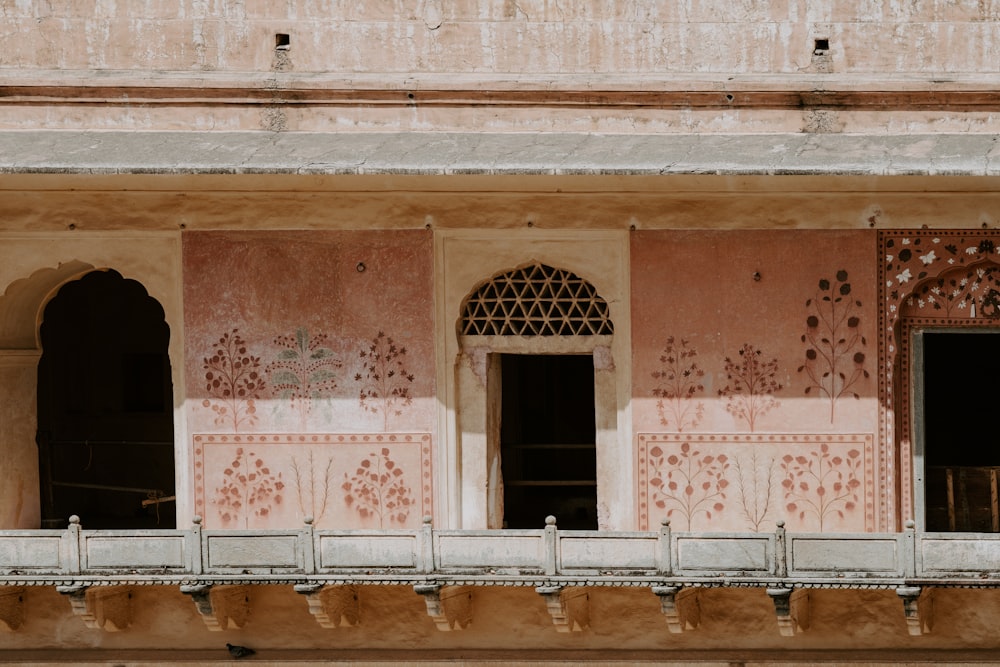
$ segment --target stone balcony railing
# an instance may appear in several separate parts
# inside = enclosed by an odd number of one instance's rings
[[[101,628],[114,613],[96,608],[134,585],[177,586],[193,597],[199,612],[211,630],[239,624],[240,606],[249,603],[248,585],[285,584],[308,596],[310,611],[324,624],[339,625],[345,608],[342,596],[364,585],[407,585],[425,596],[429,613],[443,630],[462,620],[447,608],[474,586],[533,586],[544,597],[557,628],[573,630],[573,596],[591,586],[648,587],[658,596],[669,626],[675,633],[698,623],[685,609],[700,590],[710,587],[764,587],[773,600],[783,635],[802,628],[810,588],[894,589],[901,599],[910,634],[922,634],[929,625],[929,593],[936,587],[1000,587],[1000,535],[964,533],[919,533],[911,527],[900,533],[787,533],[781,524],[774,533],[697,533],[672,531],[667,523],[656,532],[560,531],[553,520],[539,530],[436,530],[428,520],[416,530],[319,530],[307,522],[300,530],[204,530],[198,518],[189,530],[84,530],[75,516],[66,530],[0,530],[0,597],[31,586],[53,586],[70,597],[75,611]],[[341,611],[331,618],[331,604]],[[12,608],[0,599],[0,610]],[[11,628],[10,617],[0,620]]]

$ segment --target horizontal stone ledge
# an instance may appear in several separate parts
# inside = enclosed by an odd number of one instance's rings
[[[457,133],[170,132],[28,130],[0,132],[0,174],[178,174],[427,175],[557,176],[562,175],[622,176],[731,175],[1000,176],[1000,134],[876,135],[814,134],[810,133],[705,135],[677,134]]]

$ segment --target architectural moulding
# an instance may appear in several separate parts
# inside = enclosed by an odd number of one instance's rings
[[[215,586],[207,584],[180,585],[181,593],[191,595],[197,610],[209,631],[221,631],[229,629],[238,629],[244,627],[250,614],[250,595],[248,586],[240,585],[231,585]]]
[[[56,586],[58,592],[68,596],[72,612],[81,617],[88,628],[105,630],[109,632],[117,632],[125,629],[131,624],[131,609],[132,589],[128,586],[92,587],[74,585]]]
[[[360,624],[360,607],[359,588],[354,585],[325,585],[317,583],[295,584],[294,590],[305,596],[309,612],[321,627],[326,628],[351,627]]]
[[[423,596],[426,604],[428,614],[433,620],[439,631],[448,631],[467,628],[473,619],[473,601],[472,588],[468,586],[441,586],[433,585],[414,585],[414,592]]]

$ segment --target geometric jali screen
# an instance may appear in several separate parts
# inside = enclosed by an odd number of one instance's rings
[[[607,335],[613,334],[613,324],[609,317],[607,302],[598,295],[592,284],[570,272],[538,263],[497,275],[466,298],[461,315],[461,335],[534,336]]]

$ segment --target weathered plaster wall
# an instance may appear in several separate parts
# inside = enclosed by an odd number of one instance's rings
[[[560,651],[581,651],[569,661],[606,658],[639,659],[663,664],[672,660],[705,660],[723,655],[739,660],[784,654],[782,664],[797,651],[818,651],[811,659],[836,660],[849,641],[851,650],[892,650],[891,659],[922,661],[952,657],[934,651],[979,651],[977,664],[999,646],[993,629],[1000,610],[1000,596],[993,590],[943,589],[934,593],[935,618],[939,620],[932,634],[914,638],[907,633],[899,597],[891,590],[844,591],[810,590],[809,629],[793,637],[779,636],[772,601],[760,588],[705,588],[699,594],[700,624],[682,635],[669,633],[656,597],[646,588],[589,588],[588,626],[575,633],[558,633],[553,626],[542,597],[530,587],[473,587],[471,621],[466,628],[445,632],[436,630],[422,599],[408,586],[359,586],[359,624],[323,630],[308,613],[305,598],[286,585],[250,586],[250,612],[243,627],[210,633],[199,618],[191,600],[175,587],[134,586],[130,603],[130,624],[124,632],[110,632],[86,628],[82,619],[70,613],[68,601],[51,587],[33,587],[25,590],[26,620],[17,633],[3,633],[3,651],[74,650],[74,662],[86,660],[90,651],[122,651],[104,655],[104,660],[138,663],[186,659],[185,664],[226,659],[225,642],[256,648],[255,660],[336,659],[360,650],[407,651],[410,658],[429,656],[473,659],[475,651],[513,649],[535,652],[532,657],[541,661]],[[507,662],[513,655],[503,652],[492,659]],[[624,657],[622,651],[641,652]]]
[[[638,447],[640,525],[653,528],[666,515],[681,530],[770,530],[779,518],[793,530],[875,530],[875,434],[878,429],[877,377],[878,367],[875,237],[871,232],[760,231],[731,234],[720,232],[633,232],[631,262],[633,312],[633,421]]]
[[[380,527],[418,526],[423,515],[432,514],[430,474],[436,404],[431,285],[431,236],[427,231],[357,232],[193,233],[184,234],[187,413],[193,448],[196,508],[210,527],[296,526],[308,515],[321,527]]]
[[[2,68],[216,71],[263,71],[275,69],[311,72],[526,72],[555,73],[772,72],[797,73],[813,67],[814,38],[830,39],[832,66],[846,72],[996,72],[999,6],[994,2],[876,0],[849,2],[792,0],[774,3],[687,0],[676,2],[564,2],[549,0],[444,2],[436,0],[367,3],[298,1],[280,3],[252,0],[207,3],[196,0],[68,1],[37,3],[3,0],[4,32],[11,37],[0,59]],[[290,34],[290,50],[275,52],[275,33]]]

